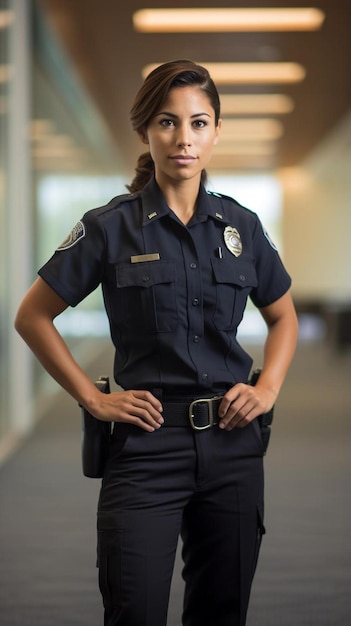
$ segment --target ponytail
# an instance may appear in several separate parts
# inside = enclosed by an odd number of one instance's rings
[[[149,181],[153,175],[154,171],[154,162],[149,151],[140,155],[138,159],[137,165],[135,169],[136,174],[130,185],[125,185],[130,193],[135,193],[142,190]]]

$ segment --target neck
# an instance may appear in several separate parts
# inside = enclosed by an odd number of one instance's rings
[[[196,204],[199,191],[200,179],[194,179],[177,182],[157,181],[167,203],[170,208],[185,225],[190,221],[194,214],[196,209]]]

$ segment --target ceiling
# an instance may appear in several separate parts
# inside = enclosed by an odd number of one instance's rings
[[[273,117],[284,125],[282,135],[274,144],[274,151],[270,156],[257,158],[232,153],[216,164],[223,169],[273,169],[297,166],[351,108],[351,74],[350,69],[351,47],[351,0],[286,1],[268,0],[268,7],[306,7],[313,6],[322,10],[326,17],[321,29],[313,32],[291,32],[152,34],[134,32],[131,15],[138,9],[155,6],[136,0],[40,0],[39,5],[58,34],[82,81],[103,117],[112,138],[123,154],[127,170],[133,170],[141,147],[129,124],[129,113],[135,94],[142,82],[141,69],[147,64],[185,57],[200,62],[298,62],[306,68],[306,78],[301,82],[284,86],[270,85],[220,86],[219,93],[281,93],[290,96],[295,103],[292,112]],[[267,3],[257,0],[247,3],[221,0],[220,7],[265,7]],[[214,7],[215,2],[182,2],[182,7]],[[174,0],[162,0],[162,8],[180,7]]]

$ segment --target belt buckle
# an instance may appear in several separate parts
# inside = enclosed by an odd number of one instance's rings
[[[189,406],[189,420],[192,428],[197,431],[206,430],[210,428],[217,423],[214,420],[213,402],[222,399],[223,396],[217,396],[210,398],[200,398],[193,401]],[[200,403],[206,403],[208,410],[208,423],[203,426],[196,426],[195,421],[194,407]]]

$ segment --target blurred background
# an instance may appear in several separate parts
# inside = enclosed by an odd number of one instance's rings
[[[351,264],[351,32],[351,0],[280,0],[240,2],[222,0],[219,8],[209,1],[147,3],[135,0],[0,0],[0,461],[7,493],[14,493],[16,460],[27,468],[21,453],[32,448],[34,434],[59,435],[79,448],[80,427],[71,402],[64,413],[73,415],[74,426],[65,423],[59,432],[59,409],[65,405],[59,390],[37,364],[13,329],[13,319],[20,300],[43,264],[86,210],[107,203],[112,197],[125,192],[142,149],[129,124],[129,112],[135,94],[148,70],[155,64],[178,58],[189,58],[207,66],[219,88],[222,104],[223,132],[209,168],[209,188],[231,196],[259,214],[293,278],[293,295],[300,321],[299,349],[280,402],[292,421],[285,420],[276,435],[282,446],[272,451],[269,468],[275,496],[295,487],[294,461],[299,450],[299,470],[322,480],[310,487],[323,505],[325,476],[316,469],[332,467],[344,507],[346,495],[341,489],[351,469],[347,459],[350,432]],[[100,292],[96,292],[76,309],[66,311],[57,322],[79,362],[95,376],[112,372],[112,355]],[[252,351],[259,365],[264,330],[258,314],[249,306],[240,334],[242,342]],[[334,566],[340,578],[340,555],[345,553],[346,524],[350,524],[349,509],[341,509],[332,536],[341,538]],[[312,437],[321,418],[325,431],[318,430],[319,459],[312,474],[302,460],[310,457]],[[290,623],[334,626],[348,623],[324,611],[310,621],[296,620]],[[278,485],[275,471],[288,461],[292,473]],[[36,458],[38,475],[48,470],[36,448],[28,468]],[[313,502],[308,493],[296,493],[296,507]],[[96,489],[73,479],[74,489]],[[56,416],[47,432],[43,424],[48,415]],[[11,527],[13,500],[7,502]],[[309,508],[311,534],[316,520]],[[324,451],[332,449],[332,456],[326,464]],[[279,546],[274,545],[270,558],[276,559]],[[280,567],[275,560],[271,569],[281,575]],[[316,516],[321,519],[326,512],[325,503]],[[272,613],[268,621],[254,622],[273,626]],[[342,570],[342,581],[351,575]]]

